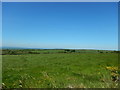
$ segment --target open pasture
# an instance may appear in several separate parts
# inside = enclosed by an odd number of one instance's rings
[[[84,53],[76,52],[70,52],[69,50],[67,51],[61,51],[64,53],[56,53],[58,51],[51,51],[55,53],[52,53],[33,54],[27,53],[29,54],[8,55],[2,55],[2,65],[3,87],[6,88],[116,88],[117,86],[117,81],[115,80],[113,80],[113,78],[111,75],[112,72],[106,68],[113,67],[117,67],[118,65],[118,54],[109,52],[107,54],[106,52],[102,53],[99,51],[95,51],[95,53],[88,52]],[[42,51],[37,51],[40,52]]]

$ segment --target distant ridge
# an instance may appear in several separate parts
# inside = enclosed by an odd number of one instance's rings
[[[2,49],[55,49],[53,48],[37,48],[25,47],[10,47],[6,46],[4,47],[0,47]]]
[[[26,48],[18,47],[0,47],[3,49],[24,49]]]
[[[0,49],[69,49],[82,50],[106,50],[115,51],[113,50],[118,51],[117,49],[101,49],[89,48],[37,48],[25,47],[15,47],[3,46],[4,47],[0,47]]]

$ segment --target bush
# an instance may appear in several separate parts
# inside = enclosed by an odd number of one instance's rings
[[[71,52],[75,52],[75,50],[71,50]]]

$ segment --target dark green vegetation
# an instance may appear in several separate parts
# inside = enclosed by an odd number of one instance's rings
[[[71,50],[67,49],[65,50],[61,49],[57,50],[50,50],[28,49],[19,50],[3,50],[2,60],[3,68],[2,72],[3,76],[3,88],[116,88],[118,80],[115,76],[116,79],[114,81],[110,71],[105,68],[112,69],[109,67],[117,67],[118,65],[118,52],[116,51],[93,50]],[[117,72],[114,73],[117,74]]]
[[[2,55],[19,55],[32,54],[47,54],[60,53],[117,53],[120,51],[115,51],[101,50],[79,50],[65,49],[3,49],[2,51]]]

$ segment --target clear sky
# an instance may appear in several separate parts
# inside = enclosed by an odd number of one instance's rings
[[[118,43],[118,7],[116,2],[107,2],[102,3],[98,2],[99,3],[91,2],[78,2],[80,3],[74,2],[36,2],[38,3],[32,2],[25,2],[13,3],[14,2],[9,3],[5,2],[1,5],[3,5],[3,32],[3,46],[21,47],[48,48],[85,48],[106,49],[117,49]]]

